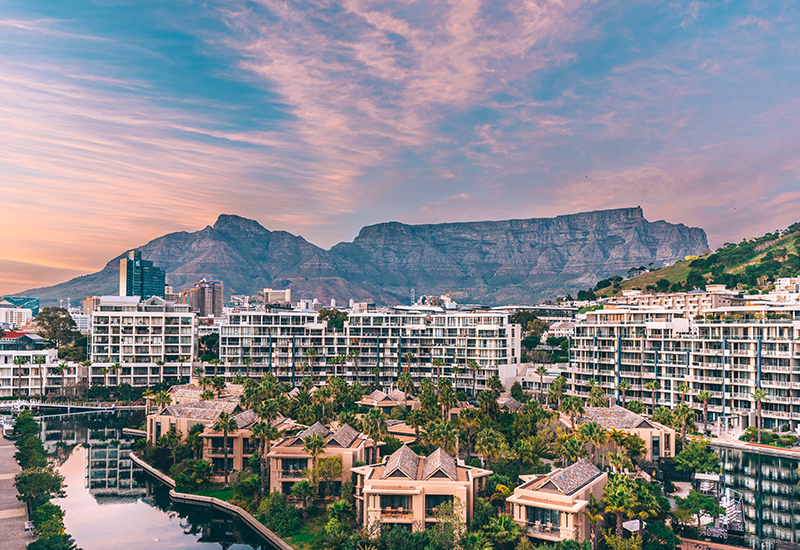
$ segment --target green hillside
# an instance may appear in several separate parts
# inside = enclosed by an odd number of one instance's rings
[[[600,297],[620,294],[622,290],[633,289],[667,292],[688,291],[697,288],[704,288],[706,284],[723,284],[730,288],[738,288],[744,292],[769,291],[776,278],[800,275],[800,223],[795,223],[782,232],[770,233],[758,238],[748,238],[737,244],[727,243],[714,252],[693,260],[681,261],[671,266],[653,270],[627,280],[616,277],[601,281],[593,289],[579,292],[578,299],[588,299],[591,294]]]

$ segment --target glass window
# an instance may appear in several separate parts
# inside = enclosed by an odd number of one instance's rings
[[[530,506],[526,506],[526,518],[529,523],[537,523],[545,524],[549,523],[554,526],[560,526],[560,516],[561,512],[556,510],[544,509]]]
[[[660,436],[652,436],[652,457],[654,461],[660,458]]]
[[[402,510],[410,509],[410,497],[407,495],[380,495],[380,504],[382,509],[392,508],[395,509],[404,509]]]
[[[308,459],[296,458],[291,458],[289,459],[282,459],[282,466],[284,471],[301,471],[307,467],[308,463]]]

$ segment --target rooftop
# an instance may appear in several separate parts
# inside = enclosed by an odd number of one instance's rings
[[[585,414],[576,420],[580,424],[591,422],[595,422],[605,429],[609,429],[613,428],[623,430],[629,430],[637,428],[644,424],[644,427],[653,427],[643,416],[634,413],[618,405],[613,405],[609,407],[585,407]]]
[[[520,486],[519,489],[533,491],[560,492],[568,496],[573,494],[586,485],[603,475],[603,472],[598,469],[587,457],[570,466],[536,478]]]

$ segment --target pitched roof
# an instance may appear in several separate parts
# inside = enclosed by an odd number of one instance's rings
[[[387,395],[390,399],[396,402],[401,402],[405,400],[412,401],[416,400],[417,398],[410,394],[406,394],[405,392],[395,389],[394,389]]]
[[[321,422],[317,422],[299,434],[297,435],[300,439],[304,440],[311,435],[315,433],[318,434],[324,438],[331,434],[330,430],[320,423]]]
[[[518,401],[514,398],[510,396],[505,397],[501,397],[497,399],[498,405],[502,408],[504,407],[508,409],[513,412],[516,412],[523,407],[523,404]]]
[[[254,424],[258,421],[258,417],[254,410],[250,409],[234,416],[235,421],[236,420],[238,428],[241,429],[248,427]]]
[[[176,418],[186,418],[198,420],[215,421],[221,413],[225,412],[229,414],[241,412],[241,409],[236,401],[217,400],[208,400],[176,405],[169,405],[159,414],[163,416],[172,416]]]
[[[340,428],[332,435],[332,439],[336,441],[340,445],[345,448],[349,446],[356,438],[358,436],[358,432],[353,428],[347,424],[346,424]]]
[[[390,477],[395,471],[399,470],[410,479],[417,479],[417,473],[420,457],[406,445],[404,445],[393,453],[386,462],[382,479]]]
[[[425,481],[438,471],[442,471],[448,477],[452,480],[457,480],[457,469],[455,459],[440,447],[425,459],[422,476]]]
[[[590,422],[596,422],[602,427],[606,429],[614,428],[622,430],[628,430],[636,428],[643,424],[647,428],[653,426],[642,416],[634,413],[618,405],[613,405],[610,407],[585,407],[585,414],[577,420],[579,424]]]
[[[570,495],[593,480],[602,475],[602,473],[587,457],[568,467],[556,472],[550,477],[550,481],[560,490],[566,495]]]

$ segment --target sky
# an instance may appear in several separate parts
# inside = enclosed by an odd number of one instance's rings
[[[255,219],[269,229],[291,231],[322,247],[353,239],[362,226],[387,221],[414,223],[540,217],[617,207],[643,206],[645,217],[705,228],[714,247],[800,222],[800,14],[797,2],[677,2],[428,0],[420,1],[295,1],[1,0],[0,17],[0,295],[57,282],[102,268],[110,258],[168,232],[200,230],[225,212]]]

